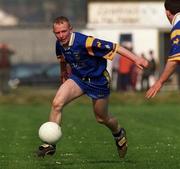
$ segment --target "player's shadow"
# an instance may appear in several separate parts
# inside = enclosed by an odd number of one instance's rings
[[[114,163],[118,163],[121,161],[117,160],[87,160],[86,163],[93,164],[107,164]]]
[[[133,164],[137,162],[126,159],[120,159],[118,160],[87,160],[83,161],[84,165],[85,164],[97,165],[98,164],[117,164],[121,163],[121,164],[125,163],[129,163]],[[61,164],[62,166],[65,165],[63,166],[78,164],[82,164],[82,162],[82,161],[74,162],[69,162],[65,161],[67,162],[62,162]]]
[[[132,161],[127,159],[120,159],[118,160],[87,160],[86,163],[93,164],[115,164],[122,163],[120,164],[125,163],[136,163]]]

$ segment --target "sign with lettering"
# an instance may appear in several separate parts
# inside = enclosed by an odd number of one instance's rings
[[[166,16],[163,2],[111,2],[90,2],[88,6],[88,24],[109,25],[122,25],[126,26],[127,25],[131,25],[152,27],[169,27],[170,25]]]

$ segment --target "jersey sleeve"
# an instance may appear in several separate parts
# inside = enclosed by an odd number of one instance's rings
[[[107,41],[102,40],[88,36],[86,40],[86,45],[85,45],[89,55],[98,57],[102,57],[106,59],[112,60],[116,53],[116,52],[118,45],[114,43]]]
[[[61,49],[60,45],[58,41],[56,41],[56,55],[59,60],[59,57],[63,56],[62,55]]]
[[[174,29],[171,33],[171,49],[169,53],[168,61],[180,61],[180,29]]]
[[[58,58],[61,62],[65,62],[64,56],[63,55],[61,51],[61,47],[58,41],[56,41],[56,54],[57,60]]]

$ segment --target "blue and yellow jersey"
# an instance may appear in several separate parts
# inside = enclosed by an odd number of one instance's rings
[[[171,51],[170,49],[168,61],[180,61],[180,17],[179,13],[176,17],[176,18],[174,22],[176,23],[173,23],[173,27],[171,31]]]
[[[73,32],[71,35],[71,40],[70,38],[69,46],[65,49],[57,39],[56,44],[56,53],[57,57],[64,57],[67,63],[68,62],[71,66],[72,70],[72,74],[73,74],[81,78],[84,77],[97,77],[103,74],[103,73],[106,69],[107,63],[107,59],[108,59],[112,60],[116,52],[117,46],[117,45],[111,42],[106,41],[91,37],[77,32]]]

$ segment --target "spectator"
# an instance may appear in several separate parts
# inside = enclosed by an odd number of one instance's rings
[[[156,67],[156,63],[154,55],[154,51],[152,50],[150,50],[149,53],[149,67],[150,71],[149,84],[150,88],[152,85],[153,83],[154,85],[155,79]]]
[[[119,76],[119,69],[118,71],[119,67],[119,63],[120,55],[117,55],[112,61],[112,89],[117,91],[118,89],[118,80],[120,79]]]
[[[8,83],[10,76],[10,68],[11,66],[10,57],[14,52],[13,50],[9,48],[6,44],[0,44],[0,90],[1,94],[7,94],[9,92],[9,88]]]
[[[153,81],[154,79],[154,77],[156,69],[156,63],[154,57],[154,53],[151,49],[149,52],[149,67],[145,69],[144,70],[142,74],[141,81],[141,90],[143,91],[149,89],[149,87],[150,87],[152,83],[150,83],[150,77]],[[146,58],[144,54],[140,55],[144,58]]]
[[[130,78],[131,89],[134,91],[138,90],[137,89],[137,87],[139,72],[142,70],[140,69],[133,63],[131,67]]]
[[[120,57],[119,62],[119,74],[120,80],[118,86],[119,84],[119,89],[122,91],[126,91],[130,88],[131,76],[131,71],[133,64],[133,62],[127,58],[125,57]]]

